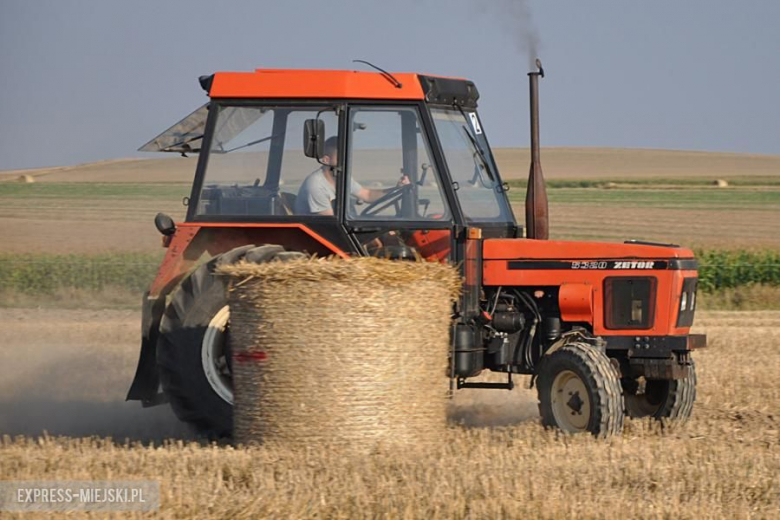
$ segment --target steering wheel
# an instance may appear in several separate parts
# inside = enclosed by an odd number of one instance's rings
[[[401,209],[400,203],[402,199],[414,186],[410,183],[396,187],[383,195],[378,199],[368,204],[360,215],[366,217],[375,216],[384,210],[391,206],[395,206],[396,212],[396,216],[401,214]]]

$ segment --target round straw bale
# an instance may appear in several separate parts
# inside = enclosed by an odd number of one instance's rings
[[[390,261],[373,258],[314,259],[256,264],[245,262],[220,268],[219,273],[230,276],[230,340],[234,387],[234,440],[240,444],[275,441],[298,446],[341,445],[368,451],[377,445],[417,445],[439,441],[446,426],[447,365],[452,304],[461,284],[454,268],[439,263]]]

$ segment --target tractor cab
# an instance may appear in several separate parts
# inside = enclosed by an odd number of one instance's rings
[[[303,223],[353,254],[458,261],[454,239],[468,227],[482,228],[486,236],[510,238],[520,234],[477,110],[478,91],[471,81],[418,75],[334,71],[259,71],[252,73],[221,73],[203,79],[202,84],[211,96],[210,102],[142,147],[141,151],[200,152],[186,220],[193,223]],[[310,92],[306,100],[279,96],[284,83]],[[314,72],[318,82],[316,87],[309,83]]]

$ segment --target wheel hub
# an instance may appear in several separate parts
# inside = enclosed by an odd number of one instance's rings
[[[586,386],[577,374],[572,371],[566,370],[558,374],[554,379],[551,390],[551,395],[552,408],[555,419],[560,428],[567,432],[576,433],[586,431],[590,418],[591,405]]]
[[[224,306],[211,319],[204,335],[201,347],[201,356],[204,373],[211,387],[223,400],[232,405],[233,401],[232,374],[230,368],[229,351],[227,347],[227,327],[229,319],[229,306]]]
[[[571,397],[567,402],[567,404],[572,411],[572,414],[582,414],[582,408],[584,401],[580,398],[578,390],[575,392],[568,392]]]

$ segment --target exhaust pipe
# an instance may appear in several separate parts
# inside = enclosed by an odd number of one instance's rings
[[[528,181],[526,199],[526,238],[545,240],[549,238],[548,200],[540,160],[539,117],[538,82],[539,77],[544,77],[544,71],[540,60],[536,59],[537,72],[529,72],[531,128],[531,163]]]

